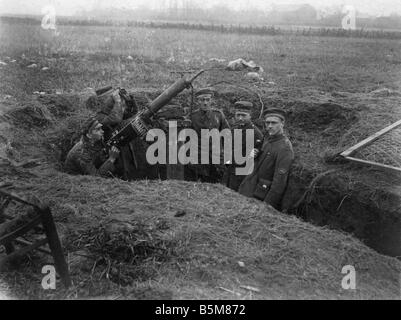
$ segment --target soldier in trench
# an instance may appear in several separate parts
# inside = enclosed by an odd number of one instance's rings
[[[112,176],[116,170],[115,164],[120,152],[118,148],[112,147],[108,154],[104,152],[103,140],[104,132],[102,128],[102,124],[95,118],[91,118],[86,121],[83,129],[80,141],[74,145],[67,155],[64,165],[65,172],[72,174],[91,175],[95,175],[107,177]]]
[[[220,131],[224,129],[230,129],[230,126],[223,112],[219,109],[212,107],[214,94],[213,90],[209,88],[204,88],[197,91],[195,95],[198,108],[190,116],[192,127],[196,132],[199,138],[201,137],[201,129],[216,129]],[[203,150],[199,142],[199,150],[198,154],[199,158],[198,164],[188,165],[187,170],[190,176],[195,177],[195,179],[204,182],[209,182],[216,183],[220,181],[224,172],[224,164],[212,164],[212,155],[213,149],[209,145],[209,150]],[[200,160],[203,156],[209,160],[209,164],[201,164]]]
[[[234,105],[235,114],[234,115],[235,121],[232,130],[233,131],[236,129],[241,131],[242,140],[241,141],[241,154],[244,155],[247,149],[246,146],[247,141],[246,138],[246,130],[253,130],[254,134],[253,144],[256,148],[257,145],[261,145],[263,139],[263,135],[261,131],[252,123],[251,117],[251,113],[253,106],[252,102],[246,101],[237,101]],[[226,169],[223,178],[223,184],[237,192],[241,183],[245,177],[245,175],[236,175],[236,169],[245,166],[245,164],[241,164],[235,163],[235,159],[233,156],[230,164],[226,164]],[[235,150],[236,145],[233,139],[233,153]],[[234,134],[231,135],[234,137]]]
[[[91,97],[88,101],[88,104],[93,104],[93,101],[100,100],[100,109],[95,116],[103,126],[105,132],[104,137],[106,142],[115,130],[124,126],[126,120],[134,116],[138,111],[138,107],[135,99],[133,95],[129,94],[123,89],[114,89],[110,86],[96,90],[96,96]],[[158,174],[156,166],[149,165],[146,159],[146,155],[147,143],[138,137],[120,148],[120,154],[116,162],[115,175],[124,180],[132,180],[144,178],[156,178]]]
[[[291,142],[284,134],[285,112],[281,109],[269,109],[264,112],[264,118],[267,134],[265,137],[261,150],[255,149],[251,151],[251,156],[257,158],[254,164],[254,171],[244,179],[239,188],[239,193],[249,197],[253,197],[265,202],[277,209],[280,211],[281,201],[285,191],[291,166],[294,158],[294,154]]]

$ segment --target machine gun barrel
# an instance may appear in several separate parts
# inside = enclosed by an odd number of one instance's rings
[[[115,131],[106,143],[110,147],[116,145],[120,146],[124,145],[138,136],[143,137],[145,136],[150,128],[149,128],[146,122],[173,98],[185,89],[190,87],[193,81],[205,71],[201,70],[190,78],[183,77],[177,81],[164,91],[143,110],[127,121],[127,124],[120,129]]]
[[[183,77],[177,81],[164,91],[154,100],[151,103],[147,108],[147,110],[141,115],[146,119],[151,117],[159,110],[164,106],[169,103],[169,101],[182,91],[190,86],[195,79],[205,71],[201,70],[194,75],[194,76],[189,79]]]

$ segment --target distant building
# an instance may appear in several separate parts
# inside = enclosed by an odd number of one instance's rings
[[[291,24],[295,25],[302,24],[310,24],[316,21],[317,17],[317,10],[312,6],[308,4],[274,4],[271,11],[268,13],[269,23],[274,24]]]

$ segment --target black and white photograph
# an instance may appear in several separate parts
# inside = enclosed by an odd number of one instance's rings
[[[198,316],[250,316],[253,312],[247,302],[265,300],[401,300],[401,0],[49,0],[0,0],[0,300],[151,300],[153,305],[143,305],[150,319],[187,318]]]

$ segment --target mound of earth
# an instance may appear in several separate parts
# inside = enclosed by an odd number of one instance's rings
[[[5,283],[14,282],[13,293],[20,297],[51,298],[77,298],[107,296],[117,296],[121,298],[151,298],[146,292],[153,292],[152,298],[192,299],[251,298],[267,299],[296,298],[349,298],[362,299],[399,298],[399,278],[401,263],[396,259],[380,255],[349,235],[308,224],[293,216],[285,215],[256,200],[243,197],[220,185],[194,183],[179,181],[142,181],[132,182],[84,176],[71,176],[49,170],[29,179],[23,178],[14,181],[14,191],[37,196],[50,204],[69,264],[74,286],[68,290],[63,289],[61,283],[56,291],[51,293],[38,289],[41,277],[40,268],[48,258],[36,255],[18,269],[1,274]],[[341,284],[344,275],[340,272],[345,265],[354,265],[357,276],[357,290],[343,290]]]
[[[361,240],[369,246],[384,254],[395,256],[400,256],[401,244],[401,224],[400,207],[401,195],[399,183],[399,176],[395,175],[391,177],[379,171],[373,171],[366,168],[361,168],[357,170],[346,167],[345,171],[331,170],[327,171],[315,177],[307,187],[299,187],[307,191],[303,195],[303,200],[297,208],[296,213],[314,224],[343,230]],[[293,181],[288,194],[296,192],[295,187],[301,183]]]
[[[39,127],[43,127],[53,122],[54,120],[51,114],[48,109],[40,104],[30,104],[26,105],[12,109],[7,114],[7,115],[15,125],[21,126],[25,126],[26,128]]]
[[[68,116],[73,112],[82,107],[83,102],[90,96],[90,92],[77,94],[51,94],[41,95],[37,97],[37,101],[43,105],[48,107],[48,109],[55,117],[60,118]]]
[[[349,127],[356,119],[356,111],[338,104],[330,102],[318,103],[304,103],[294,102],[294,104],[287,108],[288,116],[288,121],[291,125],[300,127],[307,132],[310,131],[322,130],[327,130],[330,125],[334,127]]]
[[[386,88],[381,88],[370,92],[371,95],[375,97],[380,97],[395,96],[399,96],[400,94],[400,92],[399,91]]]
[[[285,215],[253,199],[247,199],[220,185],[173,181],[145,181],[127,182],[102,178],[69,176],[57,171],[67,152],[77,140],[82,124],[96,109],[87,109],[84,103],[89,93],[64,95],[47,95],[35,98],[32,105],[13,102],[1,113],[2,137],[2,151],[7,159],[22,160],[36,156],[44,161],[33,169],[11,161],[0,161],[1,179],[13,182],[16,192],[35,195],[49,203],[54,214],[75,285],[68,290],[60,289],[51,293],[40,290],[34,283],[39,283],[42,276],[40,270],[47,258],[40,255],[31,256],[19,269],[1,275],[6,284],[14,283],[12,294],[22,297],[55,298],[164,298],[331,298],[399,298],[398,278],[400,271],[400,261],[378,254],[350,235],[305,223],[293,216]],[[332,134],[340,124],[350,127],[361,115],[339,101],[317,95],[302,99],[288,99],[283,92],[260,97],[245,90],[234,92],[227,89],[216,94],[216,102],[230,118],[232,114],[230,92],[239,98],[252,100],[255,106],[254,114],[259,115],[262,100],[264,107],[282,105],[289,113],[295,128],[291,133],[298,156],[291,177],[291,185],[287,197],[290,205],[299,204],[295,212],[317,224],[326,225],[353,233],[364,241],[368,231],[383,232],[377,226],[383,210],[390,213],[384,221],[386,226],[393,222],[393,230],[399,222],[398,208],[393,205],[398,197],[388,198],[389,193],[382,188],[372,197],[371,181],[362,190],[356,182],[360,180],[358,171],[351,175],[349,166],[342,165],[332,168],[334,175],[314,181],[317,172],[311,171],[308,157],[303,157],[304,148],[329,127]],[[342,290],[342,268],[345,264],[354,266],[357,272],[357,290]],[[164,111],[163,118],[175,117],[181,106],[188,107],[191,100],[190,93],[178,95]],[[132,91],[141,106],[155,98],[160,92],[139,89]],[[391,230],[383,246],[391,242],[398,231]],[[324,139],[330,146],[334,137],[331,133]],[[311,127],[306,124],[310,117],[315,119]],[[343,172],[346,178],[338,179],[338,172]],[[375,211],[370,210],[375,203],[379,203]],[[250,291],[249,286],[259,289]]]
[[[397,232],[391,232],[388,236],[387,244],[393,242],[392,249],[382,251],[384,246],[380,241],[381,235],[390,222],[397,227],[401,222],[398,207],[387,201],[394,198],[399,199],[399,194],[384,189],[383,184],[378,184],[376,176],[369,171],[360,172],[343,163],[338,163],[338,152],[355,143],[355,136],[365,137],[375,129],[377,124],[368,117],[382,117],[381,122],[388,121],[387,117],[397,114],[386,109],[386,113],[381,112],[385,107],[378,107],[376,100],[356,94],[343,97],[314,90],[304,91],[302,96],[292,95],[285,91],[244,86],[225,83],[216,84],[215,105],[223,109],[230,122],[233,118],[232,102],[242,99],[251,100],[254,104],[253,115],[256,123],[262,108],[281,107],[288,111],[287,132],[293,144],[296,157],[290,179],[289,188],[284,200],[284,209],[291,208],[298,204],[302,207],[296,213],[321,225],[323,220],[333,227],[351,232],[382,253],[399,255],[399,236]],[[94,90],[87,90],[76,94],[48,94],[34,97],[32,104],[24,103],[22,107],[15,101],[9,99],[2,101],[8,111],[3,114],[21,129],[14,132],[13,138],[7,130],[7,137],[2,145],[2,153],[19,150],[18,160],[24,157],[44,158],[55,167],[61,169],[61,165],[68,152],[77,141],[83,124],[88,117],[96,112],[100,106],[93,105],[88,109],[85,103]],[[191,91],[184,91],[171,101],[169,105],[160,110],[156,118],[172,119],[183,117],[184,108],[190,108],[191,98]],[[313,178],[328,170],[335,170],[334,174],[329,177],[329,182],[322,186],[318,182],[315,188],[327,190],[326,194],[311,192],[307,202],[299,203]],[[135,97],[139,106],[143,107],[160,94],[161,90],[137,88],[129,90]],[[379,207],[375,198],[359,195],[359,184],[355,183],[363,178],[366,180],[362,189],[367,194],[382,194]],[[332,208],[338,208],[342,216],[356,216],[351,227],[349,223],[335,223],[340,214]],[[365,219],[359,213],[358,206],[366,208],[373,219]],[[379,220],[381,216],[392,217],[385,220],[385,227],[376,227]],[[349,177],[341,180],[341,189],[336,182],[336,176],[343,173]],[[315,219],[328,212],[332,212],[329,216],[334,219]],[[343,205],[349,202],[357,204],[351,208]],[[9,126],[9,122],[2,122],[2,126]],[[24,130],[28,128],[32,129],[28,135]],[[351,107],[349,101],[353,101],[356,107]],[[377,240],[371,241],[371,236]]]

